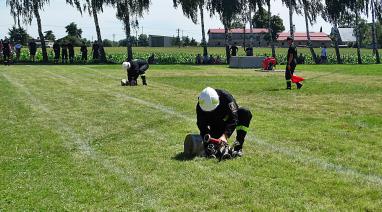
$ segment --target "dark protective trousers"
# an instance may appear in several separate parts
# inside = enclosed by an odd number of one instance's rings
[[[140,75],[142,80],[143,85],[147,85],[145,73],[147,69],[148,71],[149,65],[147,64],[139,68],[139,70],[129,70],[128,73],[128,81],[130,84],[131,85],[135,85],[137,84],[137,80]]]
[[[285,72],[285,76],[287,87],[287,89],[291,89],[291,80],[292,76],[294,73],[296,66],[291,66],[291,70],[288,70],[288,66],[287,64]]]
[[[252,118],[252,114],[248,109],[240,107],[238,110],[238,122],[236,128],[236,140],[242,145],[243,145],[247,132],[248,132],[250,123]],[[223,134],[225,129],[222,125],[222,128],[221,125],[217,125],[217,127],[215,128],[211,128],[210,131],[210,135],[214,138],[218,138]]]

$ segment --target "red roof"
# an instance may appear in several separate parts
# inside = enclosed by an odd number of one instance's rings
[[[208,34],[224,34],[225,32],[225,30],[223,29],[209,29]],[[237,29],[233,29],[229,30],[229,33],[234,34],[242,34],[244,33],[244,29],[240,28],[235,28]],[[264,28],[253,28],[252,31],[254,33],[268,33],[268,29]],[[245,33],[249,34],[250,33],[251,33],[250,29],[245,29]]]
[[[331,40],[327,34],[322,32],[311,32],[310,34],[309,32],[312,41],[331,41]],[[297,32],[294,35],[295,42],[296,41],[307,41],[307,33]],[[289,35],[290,37],[290,33],[288,32],[281,32],[283,33],[279,33],[278,41],[282,41],[286,40]]]

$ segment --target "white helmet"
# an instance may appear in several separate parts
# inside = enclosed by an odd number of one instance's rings
[[[199,105],[203,111],[209,112],[214,110],[219,104],[219,98],[218,94],[215,89],[211,88],[212,87],[207,87],[201,92],[198,99]]]
[[[129,70],[131,66],[130,62],[123,62],[122,64],[122,68],[125,70]]]

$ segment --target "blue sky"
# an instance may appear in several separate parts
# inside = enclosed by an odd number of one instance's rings
[[[164,35],[171,36],[176,35],[176,29],[180,28],[183,35],[193,37],[199,41],[201,40],[201,31],[199,23],[196,25],[190,20],[185,17],[180,9],[173,9],[172,0],[152,0],[152,4],[149,12],[145,13],[143,18],[140,21],[139,35],[142,31],[143,26],[143,33],[147,34]],[[43,31],[52,30],[57,37],[62,37],[66,35],[64,27],[71,22],[75,22],[83,31],[83,37],[90,39],[96,39],[96,34],[93,19],[87,14],[82,15],[74,8],[65,4],[65,0],[51,0],[51,3],[45,7],[41,14]],[[114,8],[108,7],[104,11],[104,13],[99,15],[99,20],[103,39],[108,39],[113,40],[113,34],[116,41],[124,38],[123,24],[115,18],[115,12]],[[14,23],[13,19],[9,13],[9,7],[6,7],[5,0],[0,0],[0,38],[7,36],[8,30]],[[272,13],[280,15],[284,21],[284,25],[288,31],[289,25],[288,12],[287,8],[283,6],[280,0],[276,0],[272,5]],[[218,17],[210,17],[206,12],[206,29],[213,28],[224,28]],[[324,32],[330,33],[331,26],[320,18],[316,24],[311,27],[312,31],[319,31],[320,27],[323,27]],[[294,20],[297,31],[305,31],[305,25],[304,18],[300,16],[294,15]],[[30,26],[24,26],[30,35],[37,38],[37,28],[35,19]]]

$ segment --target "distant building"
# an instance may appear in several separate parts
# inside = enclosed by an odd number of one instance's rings
[[[332,43],[332,41],[329,36],[325,33],[321,32],[312,32],[310,33],[309,33],[312,44],[312,47],[316,47],[315,48],[323,46],[330,47]],[[300,32],[296,32],[295,34],[294,32],[294,42],[296,46],[306,47],[308,42],[307,33]],[[278,36],[277,42],[279,47],[288,47],[288,44],[286,40],[289,35],[290,37],[290,32],[281,32],[283,33],[279,33],[279,38]]]
[[[149,35],[149,46],[152,47],[169,47],[173,46],[173,44],[174,38],[172,37],[167,36],[153,35]]]
[[[250,29],[245,29],[247,30],[242,29],[238,28],[240,29],[233,29],[229,30],[228,34],[229,38],[229,45],[233,45],[242,46],[244,45],[244,33],[245,35],[245,46],[249,46],[251,41],[251,36],[252,38],[252,46],[257,47],[265,47],[269,45],[268,40],[267,42],[264,38],[268,33],[268,29],[262,28],[254,28],[252,31],[252,35]],[[225,30],[223,29],[209,29],[208,34],[209,35],[208,46],[224,46],[225,44]]]
[[[340,44],[343,45],[351,46],[356,43],[356,37],[354,32],[354,28],[338,28],[338,30],[340,37]]]

